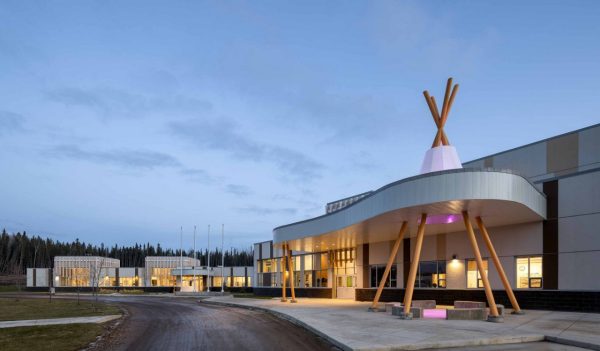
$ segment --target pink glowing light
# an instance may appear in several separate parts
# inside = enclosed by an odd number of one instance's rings
[[[423,312],[423,318],[434,319],[446,319],[446,309],[424,309]]]
[[[462,215],[458,214],[445,214],[441,215],[434,215],[428,216],[426,220],[426,224],[450,224],[461,220],[462,219]],[[420,223],[420,220],[418,220],[418,223]]]

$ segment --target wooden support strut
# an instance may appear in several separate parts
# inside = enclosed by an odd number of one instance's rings
[[[407,315],[410,313],[410,309],[414,290],[414,286],[419,263],[425,228],[427,214],[423,213],[421,216],[421,220],[418,228],[414,252],[412,260],[406,287],[404,301],[404,314]]]
[[[476,219],[480,231],[496,267],[513,308],[515,314],[521,313],[521,310],[510,284],[507,278],[504,270],[493,246],[487,230],[480,216],[476,217]]]
[[[374,299],[372,304],[371,309],[376,310],[382,292],[391,269],[393,263],[396,257],[398,250],[408,226],[406,221],[404,221],[401,227],[399,232],[398,237],[395,242],[391,252],[384,272]]]
[[[296,303],[295,292],[294,270],[294,267],[292,259],[292,252],[289,247],[289,245],[287,246],[288,260],[288,266],[290,274],[290,278],[291,298],[291,303]]]
[[[490,315],[494,317],[498,317],[499,315],[498,311],[493,295],[489,281],[488,277],[484,269],[481,254],[478,247],[472,225],[470,221],[468,211],[463,211],[462,213],[463,219],[471,245],[475,255],[476,260],[479,273],[483,282],[484,287],[490,310]]]
[[[287,258],[286,249],[286,244],[283,244],[282,248],[283,252],[281,259],[282,282],[282,293],[281,302],[287,302],[286,293],[286,262]]]

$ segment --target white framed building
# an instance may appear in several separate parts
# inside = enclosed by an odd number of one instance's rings
[[[600,124],[592,126],[463,163],[462,168],[428,172],[386,185],[344,206],[328,205],[326,214],[314,218],[277,227],[273,231],[273,240],[254,244],[255,276],[255,294],[281,296],[281,260],[283,244],[288,245],[293,252],[296,295],[336,298],[348,297],[359,300],[372,300],[393,247],[402,221],[408,221],[407,232],[394,259],[381,299],[391,301],[403,301],[410,267],[414,260],[420,214],[425,212],[429,214],[420,253],[414,291],[415,298],[434,299],[447,305],[458,299],[485,300],[482,281],[460,212],[468,209],[473,223],[478,216],[485,222],[511,287],[524,308],[558,309],[600,312],[600,281],[595,267],[600,263],[600,237],[596,223],[600,217]],[[499,302],[510,306],[501,278],[479,230],[475,227],[476,240],[481,252],[483,265],[494,295]]]

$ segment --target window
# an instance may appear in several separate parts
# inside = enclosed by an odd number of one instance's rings
[[[520,257],[516,258],[516,280],[516,287],[521,289],[534,288],[542,288],[542,256],[534,256],[532,257]]]
[[[327,287],[328,285],[328,273],[326,269],[323,270],[315,271],[315,286],[318,287]]]
[[[417,280],[415,283],[415,287],[424,288],[446,288],[446,261],[426,261],[424,262],[419,262],[419,267]]]
[[[386,266],[384,265],[374,265],[370,267],[370,286],[373,288],[378,288],[384,273]],[[393,264],[391,268],[388,276],[385,283],[384,287],[397,287],[397,265]]]
[[[483,288],[483,282],[477,266],[476,260],[467,260],[467,288]],[[483,267],[486,277],[488,274],[488,260],[484,258],[483,263]]]

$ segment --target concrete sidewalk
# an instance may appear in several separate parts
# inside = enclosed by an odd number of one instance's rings
[[[30,326],[56,325],[65,324],[92,323],[103,323],[120,318],[122,315],[109,315],[105,316],[79,317],[49,319],[27,320],[6,321],[0,322],[0,329],[5,328],[23,327]]]
[[[412,350],[530,342],[548,340],[569,345],[600,350],[600,314],[593,314],[527,310],[525,315],[505,315],[503,323],[492,323],[481,321],[453,321],[428,319],[424,320],[403,320],[386,313],[367,312],[370,303],[345,300],[327,299],[298,299],[298,304],[282,303],[277,299],[263,299],[220,297],[211,297],[202,302],[232,305],[266,310],[302,326],[323,337],[344,350]]]

